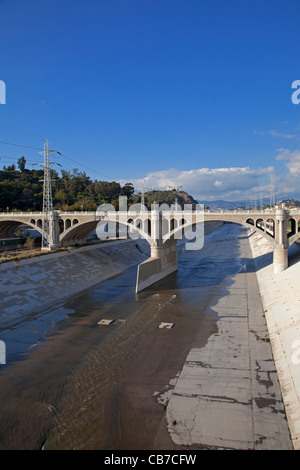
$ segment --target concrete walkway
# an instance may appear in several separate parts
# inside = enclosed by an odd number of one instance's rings
[[[300,272],[300,246],[295,244],[289,249],[289,268],[280,273],[274,275],[272,263],[272,253],[269,245],[265,239],[256,233],[250,237],[250,243],[256,265],[258,282],[261,294],[275,363],[280,383],[293,444],[295,450],[300,450],[300,288],[299,284]]]
[[[191,349],[173,390],[167,408],[168,430],[174,442],[180,445],[193,445],[197,444],[211,448],[242,449],[289,449],[293,448],[273,358],[263,311],[262,302],[250,250],[248,238],[241,236],[241,256],[242,270],[234,277],[228,293],[212,308],[218,315],[218,332],[210,337],[205,347]]]

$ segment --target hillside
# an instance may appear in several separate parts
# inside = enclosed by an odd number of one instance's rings
[[[127,183],[123,186],[114,181],[110,182],[104,181],[92,180],[83,172],[73,169],[73,172],[62,170],[60,176],[56,171],[52,171],[52,192],[54,209],[59,210],[81,210],[85,211],[96,210],[99,205],[105,203],[109,203],[118,209],[119,199],[120,196],[127,196],[129,205],[141,202],[141,193],[135,194],[135,190],[132,183]],[[0,172],[0,211],[38,211],[42,210],[43,198],[43,170],[30,170],[25,168],[26,159],[21,156],[19,164],[19,171],[14,164],[3,168]],[[145,193],[145,203],[149,209],[154,202],[159,204],[166,203],[170,205],[176,201],[183,207],[184,204],[192,204],[193,208],[197,203],[195,199],[184,191],[172,190],[152,190]]]
[[[202,201],[197,201],[201,204],[203,204],[211,210],[219,210],[217,209],[232,210],[238,208],[245,207],[245,201],[236,201],[236,202],[220,200],[214,200],[210,201],[206,200],[200,200]]]
[[[133,185],[129,182],[123,186],[114,181],[112,182],[92,180],[84,173],[74,169],[73,172],[62,170],[60,176],[56,171],[52,171],[52,192],[54,209],[63,210],[96,210],[100,203],[109,203],[117,207],[120,195],[126,195],[130,201],[134,191]],[[18,171],[14,165],[4,168],[0,172],[0,211],[29,211],[42,210],[43,198],[43,170],[28,170],[23,164]]]
[[[169,205],[177,203],[183,208],[185,204],[190,204],[194,207],[196,206],[197,202],[193,197],[184,191],[168,190],[150,190],[152,191],[145,192],[144,196],[145,204],[149,210],[153,203],[161,204],[165,203]],[[133,197],[133,203],[141,203],[141,192]]]

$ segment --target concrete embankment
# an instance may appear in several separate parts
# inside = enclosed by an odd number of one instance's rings
[[[144,239],[129,239],[127,240],[119,240],[86,246],[68,251],[57,252],[22,260],[6,262],[0,265],[0,328],[6,328],[23,319],[30,314],[42,311],[47,308],[56,306],[82,291],[100,282],[124,271],[129,267],[142,263],[150,257],[150,246]],[[160,275],[155,275],[152,282],[147,282],[147,286],[161,279],[175,270],[174,263],[169,271],[165,261],[163,268],[159,264]],[[205,233],[207,234],[217,229],[223,223],[217,222],[206,224]],[[179,239],[178,243],[179,247],[184,241]],[[177,268],[177,252],[176,254],[176,270]],[[150,269],[153,271],[153,264]],[[168,258],[165,256],[164,261]]]
[[[257,271],[257,276],[265,314],[272,350],[280,384],[292,439],[295,450],[300,450],[300,292],[299,283],[300,271],[299,252],[299,246],[293,245],[289,250],[289,268],[280,273],[274,273],[272,262],[272,250],[265,238],[257,234],[253,234],[250,238],[250,244]],[[295,256],[295,262],[292,261]]]
[[[143,252],[148,248],[133,240],[121,240],[83,247],[70,251],[65,251],[38,257],[5,263],[0,266],[0,328],[7,327],[23,319],[33,313],[58,304],[99,282],[122,272],[129,267],[145,260],[148,256]]]
[[[219,449],[264,450],[292,450],[292,444],[289,430],[285,416],[285,411],[271,350],[255,268],[249,244],[249,234],[235,226],[229,227],[221,233],[222,239],[218,238],[204,248],[205,262],[213,263],[214,269],[222,271],[227,264],[226,276],[217,282],[218,297],[212,297],[204,313],[214,312],[217,328],[210,336],[204,345],[194,341],[180,373],[173,379],[167,392],[160,395],[160,399],[168,401],[166,415],[169,434],[176,445],[187,446],[200,445],[209,448]],[[223,292],[220,296],[220,287]]]

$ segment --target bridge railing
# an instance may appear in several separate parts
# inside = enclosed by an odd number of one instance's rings
[[[246,214],[258,215],[267,214],[275,214],[275,209],[248,209],[244,210],[240,209],[235,209],[233,210],[205,210],[203,214],[222,214],[226,215],[239,214],[241,215]],[[85,216],[106,215],[110,215],[114,212],[110,211],[64,211],[64,212],[56,210],[54,212],[56,215],[65,217],[68,216]],[[33,211],[29,212],[17,211],[10,212],[4,211],[0,213],[1,217],[34,216],[42,216],[43,212],[41,211],[37,212]],[[120,215],[125,214],[131,215],[138,214],[150,214],[152,210],[146,211],[132,211],[114,211],[115,214],[119,213]],[[180,214],[185,211],[182,208],[181,210],[177,210],[163,211],[167,215],[173,215]],[[296,208],[289,209],[290,214],[296,215],[300,215],[300,209]],[[191,214],[198,211],[190,211]]]
[[[43,212],[2,212],[1,214],[0,212],[0,216],[7,216],[11,217],[22,216],[26,216],[30,215],[37,216],[37,215],[42,216],[43,214]]]

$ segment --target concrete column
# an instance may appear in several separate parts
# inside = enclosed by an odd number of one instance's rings
[[[287,269],[288,265],[288,249],[286,248],[279,247],[275,247],[273,251],[273,259],[274,273],[279,273]]]
[[[57,247],[59,244],[59,231],[60,233],[59,226],[59,212],[55,211],[54,210],[53,217],[53,234],[54,244],[52,248],[52,249]]]
[[[288,249],[287,226],[287,220],[289,215],[289,211],[283,208],[276,209],[275,232],[275,238],[276,244],[273,251],[273,259],[274,273],[278,273],[284,271],[288,266]]]
[[[158,205],[154,203],[152,206],[151,211],[151,237],[153,241],[153,245],[160,246],[162,245],[161,228],[161,220],[160,213],[158,209]]]
[[[151,245],[151,257],[154,258],[156,257],[161,258],[163,254],[162,253],[162,246],[158,246],[156,243],[153,245]]]

